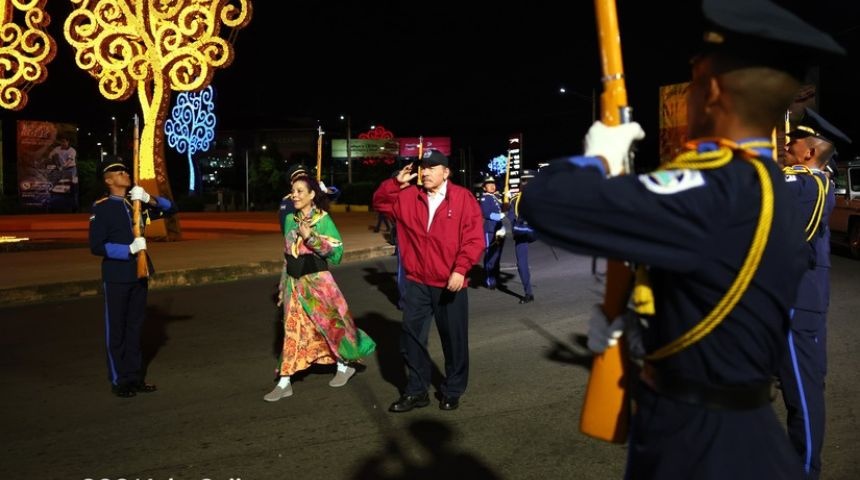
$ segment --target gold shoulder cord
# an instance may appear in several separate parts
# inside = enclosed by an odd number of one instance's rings
[[[807,234],[806,241],[810,241],[818,230],[822,219],[826,195],[829,190],[829,182],[824,182],[807,167],[802,165],[802,168],[790,167],[784,167],[783,172],[787,175],[810,175],[816,182],[818,189],[816,202],[809,220],[805,228]]]
[[[719,149],[708,152],[698,153],[694,144],[688,144],[690,150],[681,154],[663,168],[666,169],[712,169],[721,167],[731,162],[735,151],[739,151],[744,161],[748,162],[755,168],[762,191],[762,206],[750,248],[738,274],[727,292],[710,313],[695,326],[673,341],[646,356],[646,360],[659,360],[679,352],[702,339],[721,323],[729,313],[738,303],[750,284],[759,265],[766,245],[773,219],[773,189],[766,168],[756,152],[750,149],[758,147],[773,148],[768,142],[746,143],[742,145],[723,139],[716,139]]]

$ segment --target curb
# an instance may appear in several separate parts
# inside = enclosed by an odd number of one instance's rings
[[[158,271],[150,280],[149,290],[157,290],[185,286],[227,282],[258,277],[280,275],[284,263],[277,261],[271,261],[216,267],[196,268],[181,270]],[[41,285],[25,286],[0,289],[0,308],[4,307],[96,296],[102,294],[102,279],[92,279]],[[393,255],[394,249],[390,244],[358,250],[344,252],[342,263],[357,261],[383,256]]]

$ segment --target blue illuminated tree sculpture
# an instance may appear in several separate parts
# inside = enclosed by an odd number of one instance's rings
[[[493,158],[488,164],[488,168],[490,172],[497,176],[502,174],[506,172],[507,159],[507,155],[500,155]]]
[[[179,153],[186,153],[189,164],[189,195],[194,195],[200,191],[202,176],[199,168],[195,168],[193,156],[196,152],[208,150],[214,138],[214,131],[216,123],[216,118],[213,112],[214,108],[213,96],[214,92],[212,86],[208,86],[199,92],[183,92],[178,95],[176,103],[171,111],[171,117],[165,121],[165,132],[168,145]]]

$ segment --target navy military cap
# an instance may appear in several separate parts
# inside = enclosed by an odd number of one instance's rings
[[[702,11],[706,25],[703,39],[705,52],[724,52],[736,59],[736,64],[725,67],[732,69],[765,66],[781,70],[802,79],[807,67],[815,64],[823,57],[845,54],[845,50],[828,34],[815,28],[787,10],[767,0],[703,0]]]
[[[843,143],[850,144],[851,140],[848,136],[837,128],[815,111],[807,107],[802,118],[788,134],[792,139],[813,136],[824,140],[832,144]]]
[[[290,167],[287,172],[290,180],[291,181],[300,176],[305,175],[305,176],[310,175],[310,171],[307,167],[302,164],[295,164]]]
[[[445,167],[449,167],[448,158],[438,150],[431,149],[424,153],[422,161],[422,167],[432,167],[437,165],[441,165]]]
[[[122,159],[118,157],[117,158],[111,157],[106,157],[101,163],[99,169],[103,175],[110,172],[123,171],[130,173],[130,169],[128,167]]]
[[[490,183],[495,184],[496,182],[495,178],[492,176],[487,175],[483,180],[482,185],[485,185]]]

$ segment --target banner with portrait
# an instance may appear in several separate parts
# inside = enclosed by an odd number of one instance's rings
[[[19,198],[23,207],[51,212],[73,212],[78,210],[78,185],[77,153],[74,145],[77,145],[77,130],[74,124],[21,120],[17,123],[17,165]]]

